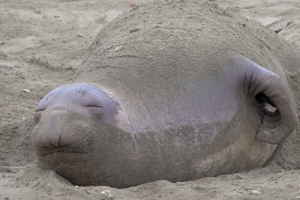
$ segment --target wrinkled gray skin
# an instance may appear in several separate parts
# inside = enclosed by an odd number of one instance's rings
[[[273,153],[277,144],[282,142],[295,128],[298,122],[295,100],[286,80],[286,74],[300,72],[299,52],[274,33],[255,23],[248,22],[226,11],[218,9],[216,5],[173,1],[169,3],[159,2],[140,7],[118,18],[101,30],[78,69],[72,85],[63,86],[49,93],[37,106],[35,116],[37,124],[33,131],[32,137],[40,166],[45,169],[52,169],[75,185],[105,185],[122,188],[158,180],[165,179],[173,182],[191,180],[203,177],[237,172],[263,166]],[[275,110],[268,110],[267,105]]]

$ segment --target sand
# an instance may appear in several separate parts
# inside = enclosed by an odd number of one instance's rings
[[[0,199],[93,199],[300,199],[300,141],[300,127],[288,138],[284,144],[279,146],[275,155],[263,168],[237,174],[208,178],[187,182],[171,183],[167,181],[159,181],[125,189],[116,189],[102,186],[92,187],[78,187],[73,185],[53,172],[39,169],[35,163],[34,153],[30,144],[30,131],[34,125],[32,120],[34,108],[43,96],[57,86],[70,83],[77,67],[89,46],[100,29],[106,24],[122,13],[151,0],[138,0],[134,1],[116,0],[109,1],[99,0],[54,0],[50,1],[30,0],[0,0],[0,116]],[[300,1],[261,0],[210,0],[225,8],[230,9],[245,18],[257,21],[272,29],[291,43],[300,47]],[[295,95],[300,99],[300,77],[296,73],[290,77],[294,84],[290,87],[299,92]]]

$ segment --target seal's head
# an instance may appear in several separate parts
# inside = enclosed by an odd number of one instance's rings
[[[99,135],[104,136],[113,130],[118,128],[115,126],[117,122],[116,118],[118,105],[104,92],[100,90],[97,86],[89,84],[73,84],[60,87],[52,91],[43,98],[36,108],[34,117],[36,122],[36,125],[33,131],[33,142],[38,159],[38,163],[42,168],[54,170],[75,184],[84,185],[88,185],[93,184],[92,180],[94,175],[95,168],[98,163],[95,160],[95,151],[98,151],[94,142],[99,140]],[[100,130],[104,133],[99,134]]]
[[[48,109],[70,111],[85,115],[86,116],[98,119],[111,124],[116,124],[117,104],[104,92],[100,90],[97,86],[89,84],[75,84],[71,85],[66,85],[58,88],[52,91],[43,98],[36,108],[34,117],[37,124],[38,123],[44,111]]]

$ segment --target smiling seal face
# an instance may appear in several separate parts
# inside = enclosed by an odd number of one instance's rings
[[[52,169],[75,185],[105,185],[122,188],[164,179],[174,182],[237,172],[263,166],[273,153],[277,144],[282,142],[294,130],[298,123],[295,100],[286,80],[285,72],[298,73],[300,60],[298,52],[275,34],[254,23],[249,23],[217,8],[213,5],[199,2],[182,2],[177,0],[170,2],[159,2],[140,7],[120,17],[101,30],[78,70],[74,79],[74,84],[63,86],[54,90],[44,97],[37,107],[35,115],[36,125],[31,135],[40,166],[45,169]],[[125,27],[139,27],[138,31],[131,32]],[[122,46],[121,50],[115,50],[117,46]]]
[[[116,126],[117,122],[116,118],[118,105],[105,93],[99,90],[96,86],[89,84],[74,84],[57,88],[44,97],[37,107],[34,117],[36,123],[45,125],[40,133],[37,126],[38,133],[33,137],[35,146],[40,163],[47,169],[51,169],[64,174],[68,177],[69,173],[72,181],[72,175],[79,173],[77,177],[84,176],[79,179],[89,180],[87,181],[81,183],[87,185],[94,182],[87,177],[93,176],[92,172],[95,158],[93,154],[96,136],[89,133],[88,129],[94,127],[83,119],[77,119],[75,114],[93,119],[98,122],[102,122]],[[45,123],[40,120],[43,114],[43,119],[47,119]],[[76,127],[79,123],[81,128]],[[102,129],[104,130],[105,125]]]

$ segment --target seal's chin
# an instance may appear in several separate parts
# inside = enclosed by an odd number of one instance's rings
[[[93,177],[94,166],[91,160],[91,155],[88,153],[82,154],[75,152],[63,152],[55,151],[57,152],[47,153],[48,154],[38,156],[38,164],[42,169],[55,171],[56,173],[70,181],[72,184],[79,185],[86,185],[90,184],[88,180],[92,179],[88,177]]]
[[[44,169],[50,170],[54,170],[58,168],[75,168],[76,165],[85,165],[91,162],[88,161],[89,154],[87,153],[69,152],[55,151],[53,152],[49,152],[38,156],[38,164]]]

